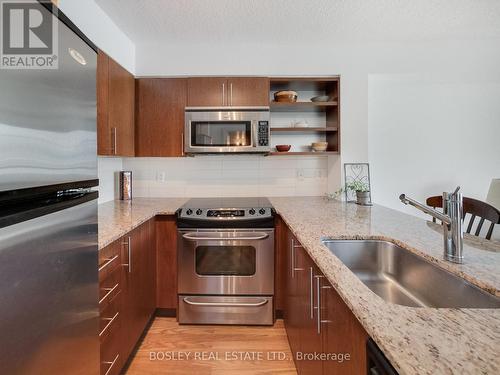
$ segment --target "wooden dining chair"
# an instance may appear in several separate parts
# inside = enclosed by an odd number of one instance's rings
[[[496,224],[500,224],[500,210],[499,210],[487,203],[476,199],[464,197],[463,200],[463,217],[465,221],[466,214],[470,214],[471,216],[467,226],[466,233],[471,233],[476,218],[480,218],[474,234],[475,236],[479,236],[485,220],[489,220],[490,225],[485,238],[490,240],[495,226]],[[442,196],[433,196],[426,199],[426,204],[434,208],[442,208],[443,206]],[[435,217],[432,222],[436,222]]]

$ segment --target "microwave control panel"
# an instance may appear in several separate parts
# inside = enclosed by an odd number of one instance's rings
[[[258,124],[258,142],[259,146],[269,146],[269,131],[270,133],[269,126],[269,122],[267,121],[259,121]]]

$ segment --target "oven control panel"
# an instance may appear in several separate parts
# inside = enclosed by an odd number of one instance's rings
[[[269,207],[256,207],[254,208],[227,208],[221,209],[209,208],[211,209],[203,208],[182,208],[177,216],[180,218],[184,218],[206,220],[244,220],[265,218],[269,218],[273,217],[273,210]]]

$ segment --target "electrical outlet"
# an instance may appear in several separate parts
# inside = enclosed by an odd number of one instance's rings
[[[163,183],[167,182],[166,181],[166,172],[162,171],[158,171],[157,174],[157,181]]]

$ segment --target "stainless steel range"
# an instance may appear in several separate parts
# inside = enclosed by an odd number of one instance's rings
[[[224,324],[273,325],[274,263],[274,211],[269,201],[264,198],[200,198],[188,201],[177,213],[178,239],[178,284],[179,324]]]

